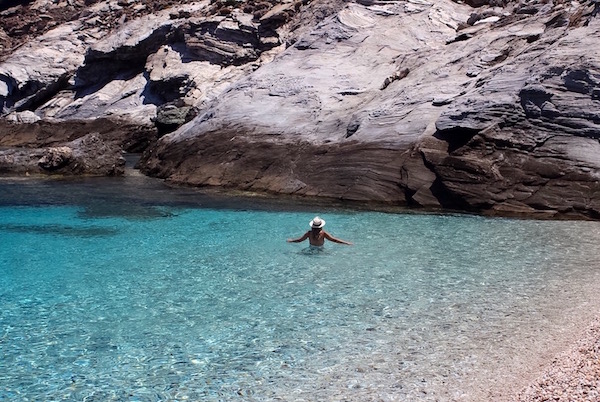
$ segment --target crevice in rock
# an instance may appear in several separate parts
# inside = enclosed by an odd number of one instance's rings
[[[591,97],[593,89],[600,85],[600,79],[596,79],[588,70],[579,68],[580,69],[573,69],[567,72],[566,73],[563,78],[564,84],[567,90],[583,94],[589,94]]]
[[[34,111],[51,99],[59,92],[69,87],[69,75],[64,75],[56,81],[52,83],[45,88],[31,91],[34,94],[26,98],[20,95],[14,97],[23,99],[21,101],[14,103],[15,107],[15,111],[20,112],[28,110]],[[22,92],[28,92],[27,89]]]
[[[447,45],[458,42],[465,41],[472,38],[473,36],[472,34],[468,33],[462,33],[451,39],[447,41],[446,40],[446,45]]]
[[[564,27],[569,25],[569,16],[564,12],[559,12],[553,17],[548,21],[545,24],[547,28],[559,28]]]
[[[198,110],[194,107],[176,103],[168,103],[161,105],[157,108],[157,114],[153,121],[158,131],[158,136],[160,137],[174,131],[184,124],[190,121],[197,116]]]
[[[480,132],[480,129],[475,129],[464,127],[454,127],[449,129],[436,131],[433,135],[433,137],[448,142],[448,153],[451,153],[466,145],[472,138]]]
[[[493,206],[493,202],[485,202],[480,205],[474,206],[462,197],[456,194],[448,188],[442,179],[438,177],[435,179],[430,188],[431,193],[439,202],[442,208],[450,210],[459,210],[467,212],[477,212],[491,208]]]
[[[380,88],[380,90],[385,90],[389,85],[395,81],[401,80],[408,76],[409,72],[411,71],[407,68],[402,68],[395,72],[390,76],[385,79]]]
[[[157,29],[145,39],[141,41],[133,47],[127,46],[123,46],[116,48],[109,52],[104,52],[91,49],[86,54],[83,66],[77,72],[75,76],[75,88],[79,88],[105,84],[123,74],[123,71],[128,71],[140,74],[143,70],[148,56],[158,51],[160,47],[173,41],[173,33],[171,25],[167,25]]]
[[[4,0],[0,2],[0,12],[16,6],[24,6],[32,2],[34,0]]]
[[[115,70],[114,75],[103,77],[98,79],[98,81],[90,85],[80,86],[74,86],[70,87],[75,91],[74,99],[79,99],[85,97],[94,93],[98,91],[108,84],[112,81],[117,80],[121,80],[126,81],[132,79],[142,71],[135,66],[130,69]],[[101,68],[100,64],[97,68]]]

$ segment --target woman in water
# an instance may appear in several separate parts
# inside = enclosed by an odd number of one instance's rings
[[[352,245],[352,243],[336,238],[332,236],[328,233],[322,229],[325,225],[326,221],[316,216],[310,223],[311,230],[307,231],[302,237],[295,239],[287,239],[287,242],[292,242],[296,243],[304,241],[308,238],[309,242],[312,247],[321,247],[324,245],[325,239],[336,243],[348,245]]]

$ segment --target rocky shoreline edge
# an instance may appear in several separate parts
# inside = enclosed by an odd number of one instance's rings
[[[517,394],[513,401],[520,402],[562,401],[579,402],[594,402],[600,400],[600,317],[596,317],[586,329],[572,347],[555,357],[549,366],[529,385]]]
[[[24,149],[0,149],[0,180],[14,181],[57,180],[63,181],[70,180],[116,178],[130,176],[141,176],[148,180],[154,180],[175,191],[189,191],[225,200],[229,203],[238,199],[243,203],[249,200],[261,200],[267,203],[286,205],[294,205],[302,208],[320,206],[331,208],[349,209],[361,211],[374,211],[390,213],[460,215],[526,220],[593,221],[598,219],[576,211],[534,210],[519,211],[477,210],[469,210],[429,206],[409,205],[378,200],[356,200],[314,195],[285,194],[267,191],[246,190],[233,187],[204,185],[199,186],[146,175],[137,168],[127,165],[132,163],[125,160],[133,157],[115,150],[100,156],[95,153],[86,154],[68,149],[68,145],[55,147]],[[85,137],[83,143],[97,141],[96,137]],[[7,161],[12,164],[16,160],[19,164],[6,168]],[[42,168],[44,163],[50,168]]]

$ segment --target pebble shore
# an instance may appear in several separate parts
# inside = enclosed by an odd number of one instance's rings
[[[556,357],[548,368],[531,384],[517,395],[514,402],[536,402],[555,401],[564,402],[596,402],[600,401],[600,317],[597,317],[572,348]]]

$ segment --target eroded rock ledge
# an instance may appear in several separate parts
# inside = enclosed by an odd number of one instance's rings
[[[59,146],[39,148],[18,148],[0,149],[0,173],[13,175],[18,174],[32,175],[49,174],[66,176],[73,175],[118,176],[124,173],[125,160],[121,153],[121,148],[104,142],[96,132]]]

